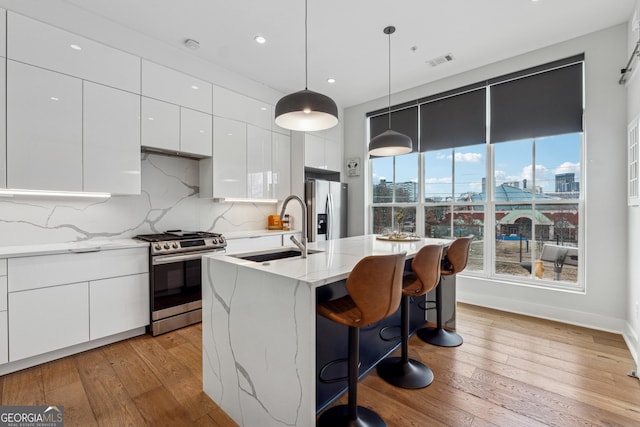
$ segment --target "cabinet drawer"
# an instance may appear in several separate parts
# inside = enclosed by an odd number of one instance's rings
[[[88,282],[13,293],[9,295],[9,360],[14,361],[78,344],[89,340],[89,305]]]
[[[7,289],[8,291],[7,277],[5,276],[0,276],[0,311],[4,311],[7,310]]]
[[[9,11],[7,22],[7,57],[11,59],[67,74],[73,76],[140,94],[140,59],[135,56],[26,17]]]
[[[112,335],[148,325],[150,320],[149,297],[149,274],[134,275],[107,279],[89,282],[90,316],[90,339],[93,340],[107,336]]]
[[[110,250],[95,252],[48,255],[43,256],[10,258],[8,264],[9,275],[8,284],[8,292],[13,292],[71,283],[81,282],[142,273],[148,273],[148,253],[146,248],[132,248],[130,249]]]
[[[8,315],[7,311],[2,311],[0,314],[0,364],[7,363],[8,361]]]
[[[154,63],[142,60],[142,95],[211,114],[212,112],[212,84],[191,76]]]
[[[7,260],[5,259],[0,259],[0,276],[6,276],[7,274]]]

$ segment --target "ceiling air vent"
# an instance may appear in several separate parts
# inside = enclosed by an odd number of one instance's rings
[[[435,67],[442,64],[453,61],[453,57],[451,53],[449,53],[444,55],[431,59],[427,61],[431,67]]]

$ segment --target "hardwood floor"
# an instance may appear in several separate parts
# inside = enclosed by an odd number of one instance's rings
[[[634,364],[622,336],[463,304],[458,305],[458,330],[466,340],[462,346],[455,348],[442,348],[425,344],[414,336],[410,343],[411,357],[421,360],[433,369],[436,378],[433,384],[422,390],[404,390],[388,385],[373,372],[359,383],[359,401],[361,405],[372,407],[392,426],[575,426],[579,425],[624,426],[640,426],[640,381],[625,375]],[[1,405],[60,405],[65,407],[65,426],[237,426],[234,422],[202,392],[201,325],[195,325],[157,337],[142,336],[0,377]]]

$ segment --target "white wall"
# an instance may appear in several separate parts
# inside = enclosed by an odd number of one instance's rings
[[[584,294],[548,290],[462,276],[458,280],[458,297],[461,301],[618,332],[623,332],[627,310],[627,256],[626,251],[627,231],[626,186],[626,120],[625,89],[617,83],[620,69],[627,61],[627,37],[625,25],[620,25],[442,80],[393,95],[392,103],[397,104],[537,65],[585,52],[585,75],[586,95],[585,99],[586,177],[585,247],[586,255],[582,263],[585,267],[586,290]],[[345,109],[345,158],[356,157],[366,158],[366,113],[386,106],[386,97]],[[365,180],[367,172],[360,177],[347,179],[350,185],[349,229],[352,236],[368,231],[365,201]]]
[[[638,356],[640,352],[640,341],[638,337],[640,330],[640,262],[640,241],[634,236],[640,236],[640,207],[628,207],[628,252],[627,256],[628,268],[628,292],[625,337],[633,354],[637,365],[639,361]],[[639,72],[634,72],[627,84],[627,122],[629,122],[640,114],[640,81]],[[628,41],[628,58],[632,53],[640,34],[632,30],[633,26],[632,17],[629,22],[627,31]],[[637,59],[631,66],[637,69],[640,63]],[[636,9],[640,9],[640,1],[638,1]]]

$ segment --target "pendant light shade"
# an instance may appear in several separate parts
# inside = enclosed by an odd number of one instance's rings
[[[391,129],[391,36],[395,31],[395,26],[388,26],[382,31],[389,36],[389,84],[388,101],[389,109],[388,114],[389,122],[389,129],[381,134],[371,139],[368,146],[369,154],[373,156],[393,156],[411,153],[413,150],[413,146],[411,138],[404,134],[395,131]]]
[[[412,141],[410,137],[404,134],[403,134],[390,129],[371,139],[369,143],[369,154],[375,156],[393,156],[411,153],[412,151]]]
[[[317,131],[327,129],[335,126],[338,122],[338,107],[332,99],[325,95],[309,90],[307,86],[308,82],[307,37],[307,1],[305,0],[305,89],[285,96],[278,101],[275,108],[275,122],[278,126],[288,129],[298,131]]]
[[[326,129],[333,127],[338,123],[338,111],[335,102],[328,96],[306,89],[285,96],[278,101],[275,108],[275,121],[278,126],[288,129],[298,131],[310,131]]]

